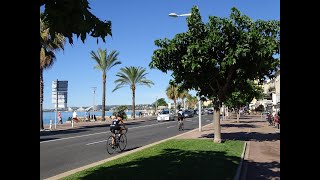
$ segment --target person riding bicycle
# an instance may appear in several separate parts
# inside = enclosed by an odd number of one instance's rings
[[[115,120],[114,118],[110,125],[110,131],[111,131],[114,138],[112,140],[112,144],[114,144],[115,132],[116,130],[119,131],[119,134],[122,134],[122,130],[123,128],[126,129],[125,123],[123,121],[123,115],[119,113],[118,112],[115,116]],[[123,127],[120,126],[122,125]]]

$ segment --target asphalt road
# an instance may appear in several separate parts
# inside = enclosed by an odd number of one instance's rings
[[[106,140],[111,134],[109,129],[109,125],[98,125],[100,126],[88,127],[79,129],[51,132],[43,132],[40,136],[40,179],[44,179],[67,171],[93,163],[119,154],[119,152],[115,152],[113,155],[109,155],[106,150]],[[171,121],[157,122],[156,119],[152,120],[147,120],[143,122],[137,122],[127,123],[128,131],[127,135],[128,143],[125,151],[129,151],[149,144],[155,142],[186,132],[195,128],[198,128],[198,116],[193,116],[195,117],[185,119],[184,125],[185,131],[178,131],[177,121]],[[202,115],[202,126],[211,123],[213,118],[212,115]]]

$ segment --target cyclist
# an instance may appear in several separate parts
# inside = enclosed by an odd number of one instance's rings
[[[178,120],[179,126],[180,128],[180,124],[183,125],[184,114],[181,108],[178,112]]]
[[[116,138],[115,135],[115,131],[118,130],[120,135],[121,133],[122,135],[122,130],[123,128],[125,129],[126,127],[124,122],[123,121],[123,115],[119,113],[117,113],[115,117],[111,123],[110,126],[110,131],[112,132],[112,136],[115,138],[112,138],[112,143],[114,146],[114,139]],[[122,129],[121,124],[123,127]]]

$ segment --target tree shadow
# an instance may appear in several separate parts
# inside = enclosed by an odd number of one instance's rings
[[[74,129],[64,129],[56,131],[40,131],[40,136],[58,135],[62,135],[69,134],[77,133],[81,132],[88,131],[91,129],[96,128],[106,128],[108,132],[109,130],[110,124],[101,124],[97,125],[90,125],[78,127]],[[128,126],[129,125],[138,125],[142,123],[143,122],[128,122],[130,123],[124,123]]]
[[[89,170],[82,176],[76,178],[83,180],[88,179],[92,180],[97,179],[153,179],[200,179],[202,180],[207,179],[233,179],[240,161],[240,157],[232,156],[227,156],[225,152],[209,151],[195,151],[175,149],[165,149],[158,155],[144,158],[140,158],[126,163],[107,166],[102,166],[98,168]]]
[[[221,127],[230,127],[245,128],[256,128],[259,126],[247,124],[238,123],[236,124],[221,124]]]
[[[240,121],[240,123],[262,123],[267,121],[265,120],[259,120],[261,121],[255,120],[251,120],[253,121],[250,120],[248,121]]]
[[[82,132],[87,131],[85,128],[79,128],[75,129],[62,130],[54,131],[40,131],[40,136],[46,136],[55,135],[66,134],[70,134]]]
[[[231,140],[250,141],[260,141],[258,142],[265,141],[273,141],[280,140],[280,134],[278,133],[269,133],[263,134],[265,133],[249,132],[236,132],[234,133],[221,133],[221,138],[224,140]],[[214,133],[209,133],[211,134],[204,134],[199,138],[214,138]]]
[[[40,138],[40,142],[45,141],[53,140],[58,139],[60,138]]]
[[[261,163],[249,161],[245,160],[243,165],[246,169],[247,172],[243,175],[240,176],[242,177],[241,179],[251,180],[262,179],[280,179],[280,163],[275,161],[271,162],[267,162]],[[278,169],[277,171],[271,170],[273,169]]]

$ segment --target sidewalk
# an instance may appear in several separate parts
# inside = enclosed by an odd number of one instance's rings
[[[221,134],[222,140],[241,140],[247,142],[247,146],[240,178],[242,180],[265,179],[280,179],[280,133],[276,132],[276,128],[272,126],[268,126],[267,122],[259,116],[242,116],[240,119],[240,123],[236,123],[236,118],[221,121]],[[197,130],[176,138],[183,139],[193,138],[200,139],[213,139],[214,135],[213,125],[212,123],[202,128],[202,133]]]
[[[57,124],[57,128],[55,130],[55,126],[56,125],[52,124],[52,129],[50,130],[49,125],[44,125],[44,129],[43,131],[56,131],[65,130],[76,129],[88,127],[93,126],[101,126],[106,124],[110,124],[112,120],[108,119],[106,121],[102,121],[84,122],[74,123],[74,127],[73,128],[71,123],[69,123]],[[131,120],[127,120],[123,121],[126,123],[137,122],[143,121],[154,120],[156,119],[156,116],[149,116],[145,117],[140,117],[142,118],[136,117],[136,119],[135,120],[129,119]]]

